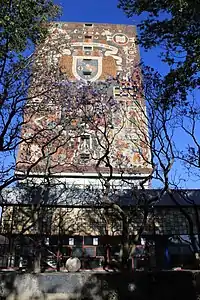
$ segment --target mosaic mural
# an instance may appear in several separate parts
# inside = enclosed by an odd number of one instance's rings
[[[34,136],[31,143],[23,142],[19,150],[17,170],[26,170],[28,164],[40,160],[34,171],[43,172],[47,163],[47,159],[39,159],[49,153],[53,153],[48,160],[48,168],[51,167],[51,172],[95,172],[96,161],[106,148],[106,140],[110,139],[109,152],[110,160],[116,172],[120,173],[120,168],[130,170],[135,173],[149,173],[151,169],[149,163],[149,147],[145,142],[147,134],[147,126],[144,113],[140,113],[144,108],[144,103],[140,96],[136,94],[135,90],[140,83],[136,73],[141,71],[138,68],[139,57],[138,48],[136,44],[136,31],[135,26],[106,24],[76,23],[51,23],[49,30],[49,35],[45,42],[37,48],[35,58],[35,76],[30,91],[30,95],[35,95],[29,103],[26,114],[30,118],[23,130],[23,135],[27,137]],[[106,107],[91,117],[84,108],[90,106],[82,103],[81,109],[77,105],[77,95],[73,94],[70,89],[68,96],[62,92],[60,87],[56,89],[57,82],[90,82],[100,82],[116,77],[120,74],[120,80],[117,86],[111,84],[108,95],[101,99],[101,108],[107,100]],[[106,138],[99,133],[106,125],[108,129]],[[115,101],[115,105],[107,104],[111,96]],[[103,171],[107,172],[105,164],[99,165]],[[54,87],[54,92],[51,88],[45,93],[45,87]],[[69,104],[70,99],[74,100],[76,106]],[[34,103],[35,113],[30,113]],[[98,128],[94,128],[94,124],[98,124]],[[41,95],[37,96],[39,90]],[[41,134],[33,134],[39,132]]]

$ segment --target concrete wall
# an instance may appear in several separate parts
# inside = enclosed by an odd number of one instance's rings
[[[195,300],[198,292],[198,276],[191,272],[183,271],[173,271],[169,272],[151,272],[147,273],[143,272],[129,273],[94,273],[88,272],[74,273],[60,273],[35,275],[27,274],[19,275],[21,274],[1,274],[1,285],[2,289],[1,296],[4,296],[6,300],[16,299],[25,300],[32,299],[71,299],[93,299],[97,300],[106,299],[115,300],[113,299],[158,300],[182,300],[186,299]]]

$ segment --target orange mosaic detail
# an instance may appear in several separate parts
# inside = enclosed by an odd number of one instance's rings
[[[69,78],[74,78],[74,76],[72,72],[72,64],[73,60],[72,56],[69,56],[65,55],[61,57],[59,62],[59,66],[62,73],[66,74]]]

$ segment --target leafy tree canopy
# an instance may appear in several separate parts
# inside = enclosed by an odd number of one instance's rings
[[[59,13],[59,7],[54,4],[52,0],[0,0],[0,50],[0,59],[2,59],[6,52],[7,56],[10,51],[21,52],[26,49],[30,42],[34,44],[41,41],[45,36],[47,32],[47,28],[45,26],[41,26],[47,21],[50,21],[57,17]]]
[[[27,70],[27,58],[30,53],[27,49],[33,51],[33,46],[42,41],[45,37],[47,33],[47,26],[45,26],[47,21],[51,21],[58,17],[60,10],[59,6],[55,5],[52,0],[0,0],[0,78],[0,108],[8,97],[9,92],[12,91],[12,97],[13,93],[14,83],[16,88],[17,80],[20,81],[24,78],[24,74]],[[22,86],[22,81],[18,83]]]
[[[200,0],[173,0],[119,0],[119,7],[122,8],[128,17],[132,17],[134,15],[142,15],[143,17],[139,25],[140,33],[139,43],[146,49],[149,49],[156,46],[159,46],[163,48],[162,57],[163,61],[167,62],[170,67],[170,71],[165,77],[164,83],[166,88],[165,99],[170,99],[174,101],[181,100],[186,100],[187,96],[187,91],[198,87],[200,83],[200,78],[199,74],[200,68]]]

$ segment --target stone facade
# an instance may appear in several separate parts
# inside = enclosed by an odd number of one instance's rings
[[[28,104],[24,119],[26,124],[22,131],[22,135],[27,140],[21,144],[18,156],[17,171],[25,171],[30,167],[33,173],[44,173],[48,171],[52,174],[75,174],[95,174],[100,173],[109,174],[112,166],[114,173],[119,175],[123,173],[141,176],[146,176],[151,171],[149,149],[147,138],[147,125],[144,102],[139,91],[141,86],[138,48],[136,44],[136,31],[135,26],[106,24],[78,23],[52,23],[49,27],[49,35],[45,42],[36,49],[34,68],[35,74],[30,91],[31,99]],[[96,84],[90,91],[90,95],[104,83],[106,88],[90,99],[90,103],[78,105],[78,101],[83,99],[83,89],[80,82],[84,84],[87,82]],[[61,84],[66,86],[66,80],[68,84],[67,91],[62,93]],[[101,161],[97,170],[97,160]],[[71,91],[75,88],[77,95]],[[46,91],[49,86],[54,88]],[[34,162],[36,167],[31,168]],[[120,79],[116,81],[120,73]],[[79,87],[77,91],[76,83]]]

